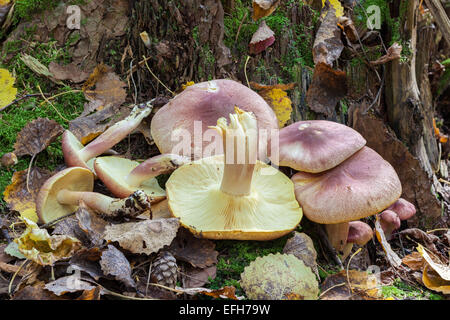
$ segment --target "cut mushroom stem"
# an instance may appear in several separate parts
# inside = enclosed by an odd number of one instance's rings
[[[123,199],[112,198],[102,194],[94,192],[89,192],[71,191],[66,189],[58,192],[57,196],[57,200],[60,204],[71,205],[77,205],[81,200],[90,208],[106,216],[115,217],[123,216],[134,217],[140,214],[150,208],[150,204],[145,193],[141,190],[138,190],[128,197]]]
[[[149,115],[152,110],[151,102],[147,102],[134,107],[131,112],[125,119],[118,122],[110,127],[93,141],[85,146],[83,146],[73,134],[68,129],[64,132],[62,140],[62,147],[66,164],[69,166],[79,166],[91,169],[86,163],[90,160],[106,152],[115,145],[135,130],[145,117]]]
[[[174,154],[163,154],[151,158],[143,162],[133,169],[125,178],[126,182],[131,186],[139,187],[143,182],[151,179],[163,174],[171,173],[179,167],[187,163],[191,162],[191,159],[187,157]]]
[[[257,123],[256,118],[249,114],[235,107],[235,114],[230,114],[230,123],[228,126],[226,119],[222,118],[218,120],[217,125],[212,127],[218,131],[222,136],[224,151],[224,156],[225,162],[223,176],[220,189],[225,193],[236,196],[244,196],[250,194],[253,174],[256,162],[257,148]]]
[[[341,256],[344,252],[344,249],[347,242],[347,238],[349,233],[349,226],[350,228],[349,222],[342,222],[344,223],[332,224],[326,224],[325,227],[329,240],[330,244],[336,249],[337,253],[341,254]]]

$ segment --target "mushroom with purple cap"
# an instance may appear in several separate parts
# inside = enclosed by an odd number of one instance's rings
[[[401,221],[407,220],[416,214],[416,209],[414,205],[410,202],[402,198],[400,198],[385,210],[379,214],[381,228],[382,228],[385,234],[387,240],[391,239],[393,231],[399,229],[401,225]]]
[[[393,167],[373,150],[367,147],[363,147],[349,158],[337,166],[324,172],[313,174],[315,173],[298,172],[292,177],[295,187],[296,198],[302,207],[305,215],[311,221],[325,225],[330,242],[337,251],[342,253],[349,233],[349,222],[357,220],[380,212],[391,205],[400,197],[402,190],[400,181]]]
[[[136,129],[143,119],[149,115],[152,110],[151,101],[134,107],[129,115],[124,119],[110,127],[93,141],[85,146],[79,141],[71,131],[67,130],[63,133],[61,143],[64,157],[67,167],[82,167],[93,171],[93,164],[94,158],[106,152],[115,145],[122,140],[135,129]]]
[[[57,173],[45,181],[38,194],[36,200],[36,209],[38,217],[42,223],[47,223],[55,220],[73,212],[77,209],[80,200],[84,201],[87,206],[103,215],[115,217],[120,216],[136,216],[150,208],[150,203],[145,193],[140,189],[127,198],[123,199],[116,199],[99,193],[93,192],[94,182],[94,174],[88,169],[80,167],[70,167]]]
[[[343,250],[343,261],[349,255],[353,247],[353,244],[357,244],[359,247],[363,246],[373,238],[373,230],[368,224],[361,221],[350,221],[349,224],[349,230],[347,238],[346,244]]]

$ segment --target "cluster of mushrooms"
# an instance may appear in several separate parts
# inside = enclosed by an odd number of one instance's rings
[[[40,190],[37,201],[37,211],[41,222],[46,223],[75,211],[80,200],[97,212],[106,215],[135,216],[149,209],[151,205],[166,198],[172,215],[179,218],[181,224],[195,234],[211,239],[268,240],[283,236],[297,227],[304,213],[309,220],[325,225],[330,243],[340,254],[348,255],[354,243],[364,245],[373,237],[373,229],[358,219],[378,214],[382,228],[388,236],[400,226],[400,222],[415,214],[415,206],[400,197],[402,190],[400,181],[393,167],[373,150],[366,146],[366,140],[356,131],[342,124],[321,120],[299,121],[279,130],[277,116],[262,97],[244,85],[231,80],[214,80],[189,86],[156,112],[151,121],[151,134],[161,154],[140,163],[122,157],[102,155],[135,130],[142,120],[149,115],[152,109],[151,102],[135,106],[130,115],[107,130],[84,147],[70,131],[65,131],[62,140],[62,147],[67,167],[47,180]],[[195,131],[203,133],[208,129],[214,129],[208,140],[220,139],[222,147],[216,149],[214,154],[194,159],[195,147]],[[178,142],[172,138],[178,132],[187,132],[192,136],[192,157],[172,153]],[[258,144],[257,131],[261,129],[278,130],[279,144]],[[236,161],[236,151],[232,155],[226,145],[230,138],[243,141],[244,161]],[[94,178],[100,179],[116,198],[93,192]],[[290,167],[298,172],[290,178],[272,165]],[[171,172],[164,191],[159,185],[156,176]],[[257,155],[252,154],[251,146],[257,144]],[[202,147],[208,147],[208,141],[199,141]]]

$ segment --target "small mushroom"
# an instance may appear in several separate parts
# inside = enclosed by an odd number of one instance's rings
[[[387,240],[391,239],[393,231],[399,229],[401,225],[401,221],[406,220],[410,218],[415,215],[416,209],[414,205],[408,201],[400,197],[398,200],[381,213],[379,214],[380,220],[380,224],[385,234]]]
[[[10,167],[15,165],[18,163],[18,159],[14,152],[8,152],[10,153],[5,153],[1,158],[0,162],[2,167]]]
[[[371,227],[367,224],[361,221],[350,221],[349,224],[349,230],[347,238],[347,242],[343,250],[343,260],[345,260],[352,250],[353,244],[357,244],[359,246],[364,246],[373,236],[373,231]]]
[[[223,154],[222,144],[220,134],[213,130],[208,130],[210,126],[215,126],[218,118],[226,117],[233,112],[235,106],[254,114],[258,123],[258,129],[267,130],[269,137],[272,130],[278,130],[278,120],[273,110],[261,96],[246,86],[232,80],[219,79],[200,83],[189,86],[155,113],[151,122],[151,134],[158,148],[162,154],[177,154],[192,157],[196,160],[203,157]],[[259,159],[265,160],[267,144],[262,142],[259,152]],[[186,150],[182,149],[183,155],[177,148],[183,142],[187,143]]]
[[[122,140],[135,129],[136,129],[143,119],[149,115],[152,109],[150,102],[135,106],[128,117],[118,122],[109,128],[94,140],[85,146],[68,130],[65,131],[62,136],[62,149],[66,165],[69,167],[82,167],[93,171],[93,164],[94,158],[106,152],[112,147]]]
[[[159,185],[155,177],[161,174],[169,173],[186,163],[190,162],[190,159],[182,156],[169,154],[163,154],[151,158],[140,164],[138,162],[123,158],[111,156],[107,157],[97,157],[94,163],[94,170],[98,177],[113,194],[120,198],[126,197],[138,190],[143,190],[149,197],[152,203],[158,202],[165,199],[165,191]]]
[[[225,118],[218,119],[215,128],[223,138],[225,154],[197,160],[183,166],[174,171],[166,183],[166,189],[169,208],[173,216],[180,218],[180,223],[192,232],[205,238],[216,239],[259,240],[269,240],[283,236],[295,228],[302,218],[302,211],[294,196],[294,186],[288,177],[276,169],[256,159],[257,124],[254,114],[235,108],[235,114],[230,114],[230,125]]]
[[[368,147],[364,147],[342,163],[330,170],[317,174],[301,172],[297,173],[291,178],[295,185],[296,197],[302,207],[305,214],[309,219],[317,223],[325,224],[330,242],[337,251],[341,253],[346,243],[349,231],[349,222],[376,214],[394,203],[400,197],[402,189],[400,181],[392,166],[373,150]]]
[[[272,149],[270,158],[273,163],[282,166],[287,166],[299,171],[315,173],[326,171],[338,165],[358,151],[366,144],[366,140],[355,130],[347,126],[335,122],[323,120],[312,120],[308,121],[299,121],[279,130],[279,142],[278,149]]]
[[[38,217],[42,223],[47,223],[66,215],[76,211],[80,200],[84,201],[87,206],[100,213],[109,216],[135,216],[149,209],[150,204],[145,193],[140,189],[127,198],[123,199],[115,199],[99,193],[93,192],[94,180],[94,175],[90,170],[80,167],[70,167],[59,172],[46,180],[39,192],[36,199],[36,209]]]
[[[386,239],[389,240],[391,239],[393,231],[399,229],[401,225],[401,221],[397,213],[391,210],[386,209],[381,213],[379,214],[380,222],[381,227],[385,234]]]

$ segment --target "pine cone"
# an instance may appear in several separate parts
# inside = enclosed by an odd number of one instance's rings
[[[177,276],[177,269],[178,269],[175,257],[170,253],[166,251],[162,251],[164,252],[160,252],[153,262],[151,274],[151,280],[153,283],[157,283],[165,286],[173,288],[176,286]]]

